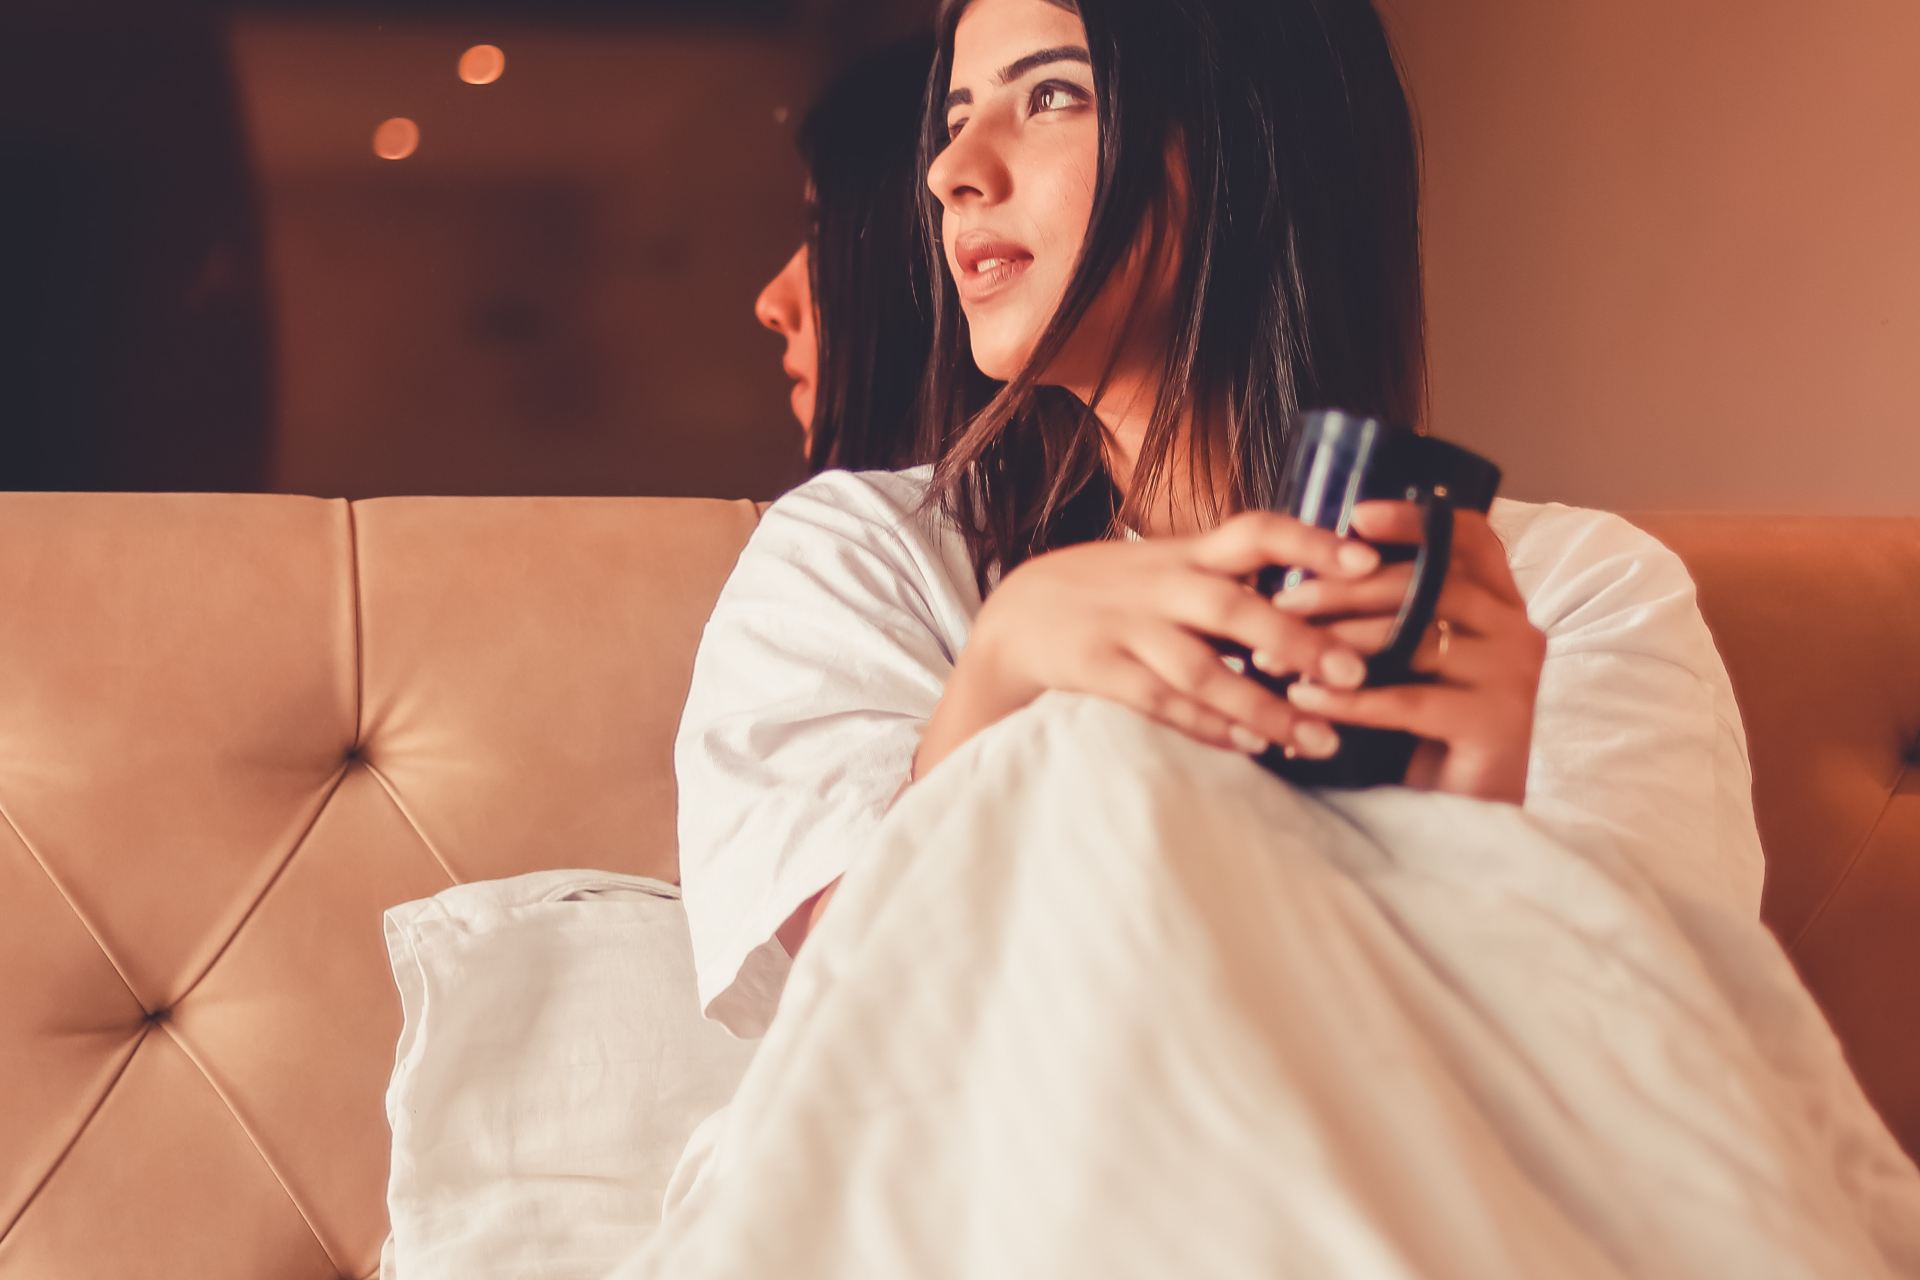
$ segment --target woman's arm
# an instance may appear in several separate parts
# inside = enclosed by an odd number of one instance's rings
[[[894,799],[965,741],[1021,706],[997,692],[995,681],[980,674],[986,656],[976,633],[965,652],[975,655],[973,663],[957,663],[953,677],[923,732],[909,776]],[[821,916],[841,880],[838,876],[819,892],[801,904],[776,934],[789,956],[795,956]]]
[[[1338,743],[1325,721],[1227,669],[1205,637],[1227,637],[1253,652],[1255,664],[1274,672],[1310,671],[1336,686],[1356,683],[1365,675],[1358,654],[1330,633],[1275,609],[1240,581],[1268,563],[1298,564],[1339,579],[1363,576],[1380,566],[1374,548],[1274,513],[1253,511],[1195,537],[1084,544],[1036,557],[1007,576],[983,607],[918,743],[904,787],[925,776],[974,735],[1028,704],[1047,688],[1101,695],[1221,749],[1253,754],[1280,740],[1311,756],[1330,755]],[[830,901],[837,879],[789,916],[778,934],[790,957],[798,950]]]
[[[680,872],[702,1009],[742,1037],[763,1032],[784,982],[790,952],[775,938],[866,841],[909,773],[921,733],[953,671],[953,660],[979,602],[969,575],[946,563],[947,544],[913,514],[925,486],[910,475],[827,473],[790,492],[766,512],[720,594],[701,639],[675,745]]]
[[[1526,808],[1577,847],[1635,862],[1667,894],[1757,914],[1763,867],[1752,805],[1752,782],[1740,714],[1723,664],[1699,609],[1692,577],[1674,552],[1621,518],[1575,511],[1529,536],[1529,556],[1556,566],[1528,595],[1550,642],[1541,684]]]

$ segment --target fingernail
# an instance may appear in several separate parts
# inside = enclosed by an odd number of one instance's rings
[[[1288,687],[1287,692],[1289,699],[1298,705],[1313,708],[1328,706],[1334,698],[1331,691],[1309,680],[1302,679],[1296,681]]]
[[[1269,598],[1275,607],[1284,611],[1306,611],[1314,604],[1317,595],[1309,582],[1282,591]]]
[[[1301,751],[1310,757],[1323,758],[1333,755],[1338,750],[1339,740],[1337,733],[1328,726],[1315,722],[1300,722],[1294,727],[1293,736]]]
[[[1285,667],[1279,656],[1269,651],[1257,650],[1251,654],[1252,665],[1261,672],[1272,675],[1283,674]]]
[[[1342,545],[1338,553],[1338,562],[1342,567],[1357,573],[1372,570],[1379,564],[1379,554],[1376,549],[1365,543],[1350,541]]]
[[[1239,725],[1234,725],[1229,728],[1228,735],[1235,746],[1245,753],[1254,755],[1261,754],[1268,750],[1271,744],[1267,739]]]
[[[1246,661],[1235,655],[1223,655],[1220,659],[1223,666],[1236,675],[1244,675],[1247,665]]]
[[[1357,688],[1364,682],[1367,672],[1365,664],[1357,655],[1345,650],[1333,649],[1324,653],[1320,662],[1321,673],[1329,683],[1345,688]]]

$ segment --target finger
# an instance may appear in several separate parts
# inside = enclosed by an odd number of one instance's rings
[[[1379,563],[1378,552],[1365,544],[1273,511],[1249,511],[1232,516],[1212,531],[1191,540],[1191,563],[1196,567],[1228,577],[1246,577],[1272,565],[1301,566],[1315,573],[1344,578],[1371,572]]]
[[[1450,684],[1406,684],[1351,691],[1337,690],[1309,682],[1298,682],[1288,689],[1289,700],[1306,712],[1322,716],[1335,723],[1402,730],[1420,737],[1450,742],[1472,730],[1485,695]]]
[[[1208,746],[1241,754],[1253,754],[1257,748],[1252,738],[1236,737],[1233,720],[1173,687],[1130,655],[1091,675],[1085,691],[1121,704]]]
[[[1409,591],[1412,579],[1411,565],[1389,565],[1364,579],[1353,581],[1318,579],[1307,580],[1272,597],[1271,604],[1276,610],[1299,618],[1330,619],[1397,613]],[[1446,617],[1454,628],[1487,636],[1500,635],[1526,622],[1524,608],[1502,599],[1478,581],[1450,574],[1436,604],[1435,617]]]
[[[1513,665],[1508,647],[1450,625],[1443,655],[1438,623],[1425,630],[1411,660],[1411,669],[1469,688],[1494,681]],[[1390,618],[1376,616],[1329,623],[1324,627],[1356,651],[1370,656],[1387,649],[1395,621]]]
[[[1418,544],[1423,541],[1424,517],[1420,506],[1413,501],[1375,499],[1354,504],[1348,530],[1354,535],[1378,543]]]
[[[1243,744],[1247,751],[1264,750],[1267,744],[1278,743],[1309,755],[1328,755],[1336,742],[1324,722],[1314,726],[1319,717],[1296,709],[1286,700],[1252,680],[1232,673],[1208,643],[1173,626],[1146,629],[1128,639],[1126,648],[1140,663],[1174,690],[1192,698],[1254,736]]]
[[[1272,607],[1265,598],[1238,583],[1210,574],[1188,571],[1169,583],[1159,595],[1169,619],[1194,632],[1235,642],[1251,653],[1254,666],[1271,676],[1306,672],[1340,687],[1355,687],[1364,680],[1365,668],[1360,656],[1332,633]]]
[[[1521,597],[1513,580],[1504,545],[1493,531],[1486,515],[1477,511],[1455,509],[1452,559],[1467,575],[1492,589],[1497,594],[1518,603]],[[1411,501],[1375,500],[1356,504],[1350,526],[1352,532],[1373,542],[1418,544],[1424,541],[1424,519],[1420,507]]]

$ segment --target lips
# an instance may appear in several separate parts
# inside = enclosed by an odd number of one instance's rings
[[[1034,261],[1032,253],[1019,243],[985,230],[975,230],[964,233],[953,242],[953,254],[956,286],[963,302],[973,303],[983,301],[1001,292],[1028,269]]]

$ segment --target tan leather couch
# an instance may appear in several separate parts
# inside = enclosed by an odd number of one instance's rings
[[[0,495],[0,1270],[5,1280],[286,1280],[374,1274],[382,1236],[387,1133],[381,1102],[399,1023],[378,921],[383,908],[459,881],[578,864],[671,876],[674,866],[670,740],[702,618],[756,517],[749,503],[615,499],[386,499],[353,504],[273,495],[14,495]],[[1768,917],[1833,1018],[1869,1091],[1912,1151],[1920,1150],[1920,1026],[1913,999],[1920,943],[1920,520],[1645,519],[1691,563],[1748,718],[1769,867]]]

